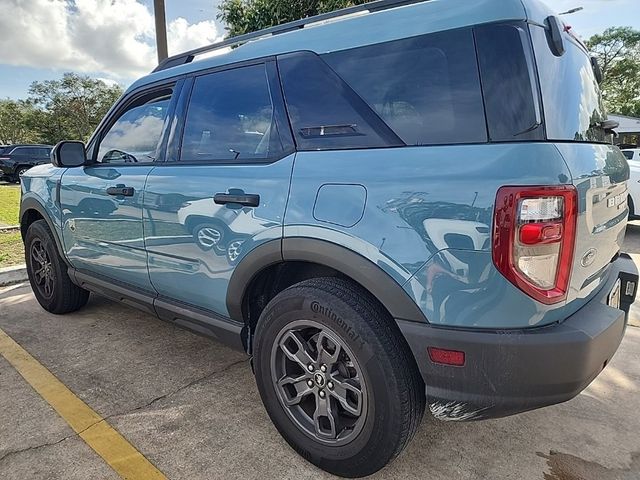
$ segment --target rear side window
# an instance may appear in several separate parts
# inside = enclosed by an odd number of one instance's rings
[[[487,138],[482,96],[472,29],[461,29],[415,37],[343,51],[327,54],[322,57],[353,90],[365,100],[368,104],[407,145],[429,145],[485,142]]]
[[[196,77],[189,104],[184,129],[180,160],[189,162],[198,161],[216,161],[227,162],[253,160],[264,160],[277,157],[283,153],[283,147],[280,141],[275,118],[275,113],[265,65],[261,64],[232,69]]]
[[[501,141],[540,140],[544,138],[533,59],[528,33],[524,28],[514,25],[488,25],[475,28],[479,65],[480,67],[490,141]]]
[[[632,160],[633,156],[633,152],[631,151],[622,151],[623,155],[629,160]]]
[[[316,54],[309,52],[300,52],[279,57],[278,62],[287,107],[298,148],[302,150],[315,150],[361,148],[369,148],[402,145],[402,141],[390,130],[362,99],[331,70]]]

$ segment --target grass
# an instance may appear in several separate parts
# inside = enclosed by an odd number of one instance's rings
[[[19,214],[20,198],[20,190],[19,186],[6,185],[0,184],[0,226],[5,225],[17,225],[19,222],[18,218]]]
[[[0,232],[0,268],[24,263],[24,249],[20,233],[19,231],[10,231],[8,232]],[[20,188],[17,186],[0,184],[0,226],[15,225],[19,224],[19,218]]]
[[[24,249],[21,236],[19,231],[12,231],[7,233],[0,233],[0,268],[24,263]]]

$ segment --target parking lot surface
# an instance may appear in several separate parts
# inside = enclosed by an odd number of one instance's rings
[[[0,289],[0,328],[44,367],[137,450],[168,479],[249,478],[319,479],[332,477],[308,463],[289,448],[272,425],[260,401],[247,357],[204,337],[196,335],[122,305],[94,296],[82,311],[64,317],[47,314],[37,304],[27,284]],[[601,480],[638,480],[640,469],[640,308],[633,308],[631,325],[615,358],[589,388],[570,402],[504,419],[471,423],[437,422],[427,414],[413,442],[395,462],[377,474],[375,478]],[[0,354],[0,479],[104,479],[119,478],[115,470],[89,446],[5,358]],[[640,222],[629,226],[626,248],[640,264]]]

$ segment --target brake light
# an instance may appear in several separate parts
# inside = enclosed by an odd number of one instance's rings
[[[501,187],[497,194],[494,216],[493,237],[493,261],[497,269],[514,285],[533,298],[545,304],[557,303],[565,299],[569,283],[573,261],[577,211],[577,192],[574,186],[549,186],[547,187]]]

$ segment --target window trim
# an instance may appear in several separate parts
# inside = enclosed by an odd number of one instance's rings
[[[175,111],[184,81],[184,77],[179,78],[174,78],[167,81],[155,83],[136,90],[121,98],[111,109],[105,117],[90,140],[86,149],[87,161],[87,166],[96,167],[108,167],[112,168],[144,166],[156,165],[163,162],[166,155],[167,145],[167,138],[171,123],[174,120],[173,113]],[[157,158],[151,162],[129,163],[108,163],[98,162],[96,157],[98,153],[100,144],[111,128],[121,116],[129,110],[132,104],[144,97],[167,89],[172,89],[172,93],[160,137],[157,149]]]
[[[174,131],[170,132],[171,137],[167,149],[167,159],[158,165],[169,165],[174,166],[179,165],[192,166],[223,165],[230,166],[251,165],[255,164],[262,165],[272,164],[287,157],[296,152],[296,148],[285,108],[283,96],[274,55],[225,65],[194,72],[188,75],[183,86],[183,93],[180,97],[180,101],[175,111],[178,123]],[[283,149],[279,154],[265,158],[247,158],[235,160],[225,159],[211,159],[199,161],[184,161],[180,159],[182,152],[182,145],[188,109],[195,84],[196,78],[209,75],[257,65],[264,65],[265,72],[273,109],[275,122]]]

